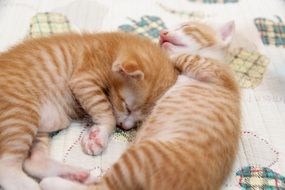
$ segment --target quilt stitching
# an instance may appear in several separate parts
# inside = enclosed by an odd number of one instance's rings
[[[250,136],[255,138],[257,140],[261,141],[263,143],[271,150],[272,154],[274,154],[275,158],[271,160],[267,165],[266,163],[266,167],[271,167],[277,163],[279,162],[279,155],[280,153],[275,149],[273,147],[267,140],[259,136],[253,132],[249,131],[243,131],[242,134],[243,137],[246,137],[247,135],[251,135]],[[248,162],[249,165],[256,165],[253,162],[251,163]],[[259,145],[261,145],[260,142]]]

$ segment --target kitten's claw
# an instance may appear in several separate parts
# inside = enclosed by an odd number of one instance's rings
[[[83,151],[87,154],[92,155],[97,155],[101,153],[104,149],[106,146],[108,142],[108,138],[109,136],[107,132],[103,127],[95,126],[94,125],[83,137],[81,143]]]

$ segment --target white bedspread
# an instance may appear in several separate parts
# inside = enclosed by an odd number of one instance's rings
[[[168,12],[159,5],[179,11],[185,11],[189,13],[195,12],[194,17],[209,17],[219,20],[228,20],[232,19],[236,20],[237,34],[235,45],[264,54],[270,61],[261,84],[255,88],[243,89],[242,94],[243,119],[242,123],[243,127],[239,153],[233,170],[228,180],[225,184],[224,189],[241,189],[236,178],[236,172],[241,168],[250,165],[270,168],[276,172],[285,175],[285,47],[267,46],[263,44],[254,22],[254,18],[263,18],[270,19],[277,23],[276,15],[285,20],[285,0],[241,0],[237,3],[221,4],[209,4],[195,3],[185,0],[162,0],[158,1],[150,0],[139,1],[131,0],[100,0],[96,1],[90,0],[86,1],[56,0],[0,0],[0,50],[2,51],[25,37],[28,30],[31,17],[38,12],[47,11],[55,11],[66,15],[72,24],[80,30],[96,31],[117,30],[118,26],[124,24],[131,24],[130,18],[138,21],[143,15],[159,16],[165,23],[167,27],[188,20],[188,16],[182,16]],[[102,155],[94,157],[83,154],[80,147],[80,137],[85,129],[78,123],[73,123],[71,127],[61,132],[53,138],[50,151],[53,158],[63,162],[84,167],[92,171],[92,175],[101,175],[112,163],[116,161],[128,145],[128,140],[132,137],[134,132],[129,133],[119,132],[112,137],[107,149]]]

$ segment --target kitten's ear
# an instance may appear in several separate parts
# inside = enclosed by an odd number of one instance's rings
[[[229,21],[231,22],[228,22],[222,25],[219,29],[220,36],[222,41],[225,46],[229,45],[233,38],[235,30],[235,22],[233,21]]]
[[[139,68],[138,64],[134,61],[126,61],[118,62],[120,61],[115,61],[112,66],[112,71],[117,72],[123,75],[124,76],[130,77],[139,81],[143,80],[144,78],[144,72]]]

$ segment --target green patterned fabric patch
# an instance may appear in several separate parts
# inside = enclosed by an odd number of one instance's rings
[[[136,135],[137,130],[134,128],[130,130],[126,131],[127,130],[123,130],[119,128],[116,128],[116,130],[113,137],[114,139],[120,141],[127,142],[129,143],[133,141]]]
[[[285,48],[285,24],[280,17],[277,16],[277,20],[279,20],[276,22],[272,20],[264,18],[256,18],[254,21],[257,28],[260,33],[263,44],[268,45],[273,45],[277,47],[281,47]]]
[[[257,52],[251,52],[244,49],[237,49],[233,51],[232,51],[227,62],[228,62],[231,68],[234,72],[237,80],[240,86],[244,88],[254,88],[258,86],[262,81],[265,72],[268,64],[269,64],[269,59],[263,55]]]
[[[128,24],[121,25],[117,28],[119,28],[119,30],[126,32],[133,32],[143,36],[148,37],[154,41],[154,42],[158,42],[159,40],[159,35],[161,30],[166,28],[165,24],[162,20],[162,19],[156,16],[149,16],[148,15],[141,17],[142,18],[138,21],[136,21],[130,18],[129,19],[132,23],[132,25]]]
[[[63,15],[58,13],[47,12],[45,13],[39,13],[32,17],[30,26],[29,37],[38,37],[47,36],[52,34],[59,33],[71,32],[72,30],[68,19]]]
[[[225,4],[226,3],[235,3],[239,1],[240,0],[190,0],[188,1],[194,2],[207,3],[211,4],[212,3],[221,3]]]
[[[258,167],[248,166],[243,168],[236,173],[239,183],[243,190],[285,190],[285,177],[279,174],[268,168],[262,167]]]
[[[207,17],[209,16],[200,11],[191,11],[177,10],[170,8],[162,4],[158,3],[159,6],[165,11],[171,14],[176,15],[181,17],[194,18],[202,19],[206,17]]]

